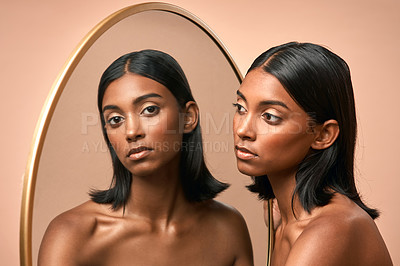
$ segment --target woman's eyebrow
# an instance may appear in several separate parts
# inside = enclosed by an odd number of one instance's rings
[[[291,109],[284,103],[280,101],[274,100],[267,100],[265,101],[261,101],[259,104],[259,106],[270,105],[276,105],[281,106],[289,110]]]
[[[245,102],[247,102],[246,98],[238,89],[237,92],[236,92],[238,96],[242,98]]]
[[[118,106],[114,105],[107,105],[103,107],[102,111],[103,113],[107,110],[120,110],[120,108]]]
[[[155,97],[156,98],[163,98],[162,96],[156,93],[151,93],[147,94],[137,97],[133,102],[134,105],[138,104],[146,99]],[[120,108],[116,105],[108,105],[103,107],[102,112],[105,112],[107,110],[120,110]]]
[[[137,97],[133,102],[134,105],[139,103],[145,100],[146,99],[154,97],[159,98],[163,98],[162,96],[156,93],[150,93],[148,94],[147,94]]]
[[[266,100],[264,101],[259,102],[258,106],[271,105],[276,105],[281,106],[289,110],[291,109],[284,103],[280,101],[274,100]],[[247,102],[246,98],[238,89],[237,91],[237,95],[242,98],[245,102]]]

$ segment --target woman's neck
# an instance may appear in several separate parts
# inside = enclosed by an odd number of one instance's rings
[[[177,162],[172,162],[168,166],[161,168],[150,175],[144,176],[133,176],[132,179],[131,190],[129,199],[126,205],[125,213],[128,215],[138,216],[151,222],[160,223],[166,228],[173,218],[175,218],[185,211],[189,203],[186,199],[183,190],[180,179],[179,165],[179,161]]]
[[[278,203],[282,219],[282,226],[293,221],[307,217],[309,214],[302,206],[296,194],[293,198],[293,194],[296,186],[295,176],[295,172],[290,174],[280,175],[268,175],[269,180],[271,184],[273,191]]]

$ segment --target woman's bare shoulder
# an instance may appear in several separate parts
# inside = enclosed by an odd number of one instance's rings
[[[304,229],[292,247],[287,260],[287,265],[392,265],[390,259],[387,249],[381,236],[372,218],[363,210],[350,200],[340,198],[322,209],[320,212],[308,222]]]
[[[216,239],[221,239],[225,244],[229,242],[229,248],[235,255],[236,259],[234,265],[253,265],[253,255],[252,246],[248,229],[245,220],[239,211],[233,207],[224,203],[210,199],[205,206],[207,214],[207,228],[212,229],[214,233],[213,237]]]
[[[82,234],[87,231],[92,231],[90,230],[96,223],[96,218],[102,214],[102,207],[98,204],[92,201],[88,201],[84,203],[60,214],[51,221],[48,227],[47,231],[57,233],[61,233],[65,232],[69,234],[74,233]]]
[[[204,205],[204,211],[209,218],[220,223],[223,227],[228,226],[228,227],[233,226],[246,226],[246,223],[243,217],[239,211],[235,208],[227,204],[214,200],[208,200]]]
[[[75,258],[74,254],[78,253],[79,249],[89,240],[91,235],[96,227],[98,217],[102,215],[102,210],[104,207],[91,201],[88,201],[59,215],[52,220],[49,225],[42,240],[39,252],[39,265],[63,265],[71,258]]]

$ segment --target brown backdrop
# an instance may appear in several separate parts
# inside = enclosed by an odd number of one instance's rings
[[[171,0],[169,2],[180,6],[197,15],[212,28],[227,46],[243,73],[257,55],[271,46],[293,40],[314,42],[328,46],[347,61],[352,71],[359,122],[359,137],[357,155],[357,173],[360,189],[365,200],[382,211],[382,216],[377,222],[391,253],[395,265],[400,263],[400,218],[397,194],[397,188],[400,184],[399,156],[400,144],[397,139],[400,134],[399,118],[400,106],[397,102],[400,95],[398,82],[400,37],[399,33],[400,19],[400,2],[392,0],[321,1],[317,0],[293,1],[262,1],[252,0],[247,2],[227,0],[215,1],[208,0],[200,1]],[[1,203],[0,256],[4,265],[18,265],[19,217],[23,174],[35,125],[46,96],[61,67],[75,46],[96,23],[118,9],[141,2],[133,0],[98,1],[90,0],[84,2],[75,0],[59,2],[45,0],[33,1],[2,1],[0,21],[1,72],[2,82],[0,92],[2,121],[1,125],[1,176],[0,197]]]

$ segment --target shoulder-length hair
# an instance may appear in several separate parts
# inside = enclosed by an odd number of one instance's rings
[[[304,209],[309,212],[315,207],[328,204],[333,195],[332,190],[348,197],[363,209],[374,219],[379,216],[378,210],[367,207],[362,201],[356,188],[354,178],[354,156],[357,128],[355,105],[349,67],[344,60],[324,47],[314,44],[292,42],[274,47],[261,54],[253,63],[247,73],[258,68],[276,77],[288,93],[294,100],[309,116],[316,124],[322,124],[326,121],[332,119],[337,120],[340,130],[339,135],[335,142],[328,148],[321,150],[314,150],[300,163],[296,176],[296,184],[292,199],[297,195]],[[253,184],[247,186],[249,190],[259,194],[259,199],[268,199],[275,198],[272,188],[267,176],[253,177]]]
[[[113,175],[111,184],[109,189],[105,190],[93,190],[89,193],[93,201],[102,204],[112,204],[112,208],[116,209],[125,205],[130,195],[130,191],[132,179],[132,175],[123,165],[118,158],[114,149],[110,143],[105,128],[105,121],[102,112],[102,103],[105,92],[110,83],[120,78],[127,73],[134,73],[149,78],[158,82],[170,90],[177,100],[178,104],[183,108],[188,101],[194,101],[188,82],[184,73],[177,61],[169,55],[163,52],[155,50],[141,50],[143,51],[133,52],[122,56],[115,61],[106,69],[101,78],[98,89],[98,109],[100,114],[103,136],[108,146],[112,161],[113,169]],[[214,198],[219,193],[226,189],[229,185],[216,180],[209,171],[204,160],[200,120],[195,128],[192,132],[183,134],[182,142],[180,168],[180,176],[185,196],[190,201],[202,201]]]

